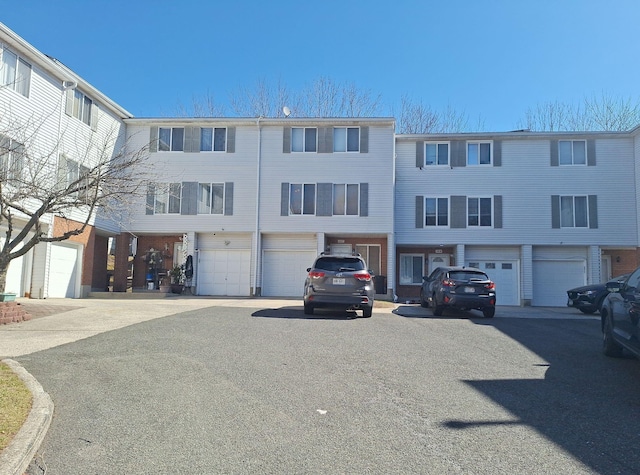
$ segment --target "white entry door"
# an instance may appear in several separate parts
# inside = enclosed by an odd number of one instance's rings
[[[79,269],[80,255],[80,249],[77,245],[57,243],[51,245],[50,266],[48,285],[48,296],[51,298],[77,298],[78,279],[80,275]]]
[[[251,255],[250,251],[240,250],[201,250],[199,254],[197,282],[197,294],[202,295],[229,296],[250,296],[250,281]]]
[[[450,265],[450,256],[447,254],[429,254],[428,259],[428,267],[426,275],[430,275],[436,268],[441,267],[445,267]]]

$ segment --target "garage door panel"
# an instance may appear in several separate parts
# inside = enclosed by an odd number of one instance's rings
[[[533,292],[532,305],[537,306],[566,306],[567,298],[566,290],[586,284],[586,261],[572,261],[550,260],[548,261],[533,261]]]
[[[199,256],[198,279],[198,294],[203,295],[234,296],[249,296],[250,292],[250,251],[201,250]]]
[[[274,297],[302,297],[307,270],[313,263],[317,255],[316,250],[302,251],[265,250],[263,256],[263,266],[262,295]]]
[[[473,260],[466,263],[469,266],[476,266],[483,270],[496,285],[496,305],[520,305],[519,277],[518,272],[518,261],[479,260]]]
[[[48,296],[52,298],[76,298],[76,288],[78,277],[78,256],[80,251],[77,246],[70,245],[52,244],[51,248],[49,278],[48,292]]]

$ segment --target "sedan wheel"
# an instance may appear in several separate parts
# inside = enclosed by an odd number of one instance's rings
[[[484,318],[493,318],[495,314],[495,307],[487,307],[482,310]]]
[[[309,315],[313,315],[314,311],[314,309],[312,305],[305,302],[304,305],[304,314]]]
[[[429,307],[429,303],[428,302],[425,298],[423,291],[421,289],[420,294],[420,303],[421,307],[425,308]]]
[[[440,305],[438,305],[435,295],[434,295],[432,299],[433,305],[433,315],[436,316],[440,316],[443,314],[444,306]]]

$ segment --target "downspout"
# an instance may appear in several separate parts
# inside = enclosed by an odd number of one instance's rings
[[[254,297],[259,296],[258,289],[258,272],[260,260],[260,243],[261,239],[260,232],[260,209],[261,177],[261,126],[260,121],[262,117],[260,115],[256,121],[258,132],[257,162],[256,179],[256,197],[255,201],[256,205],[255,210],[255,225],[253,249],[254,261],[254,271],[253,294]]]

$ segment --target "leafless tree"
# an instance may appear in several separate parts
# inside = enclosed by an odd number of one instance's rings
[[[3,124],[0,134],[0,227],[3,231],[3,238],[0,242],[0,293],[5,291],[8,268],[11,261],[24,255],[39,243],[64,241],[83,232],[99,212],[106,216],[117,216],[128,202],[145,194],[148,175],[146,168],[147,157],[146,148],[135,150],[114,130],[107,134],[93,132],[81,150],[75,150],[73,163],[64,159],[58,144],[43,146],[44,141],[39,140],[39,119],[23,122],[0,115],[0,120]],[[66,221],[67,226],[60,229],[53,229],[53,216],[72,219]]]
[[[416,102],[404,95],[401,99],[399,115],[397,126],[398,133],[405,134],[448,133],[455,133],[469,131],[469,119],[465,114],[454,110],[452,106],[448,105],[446,109],[439,111],[434,109],[429,105],[421,101]],[[476,132],[482,128],[482,122],[478,120]]]
[[[225,107],[216,100],[213,94],[209,90],[202,96],[193,96],[189,107],[179,103],[176,109],[176,115],[179,117],[225,117]]]
[[[600,96],[594,95],[590,97],[586,96],[577,104],[562,102],[557,100],[539,104],[527,110],[523,119],[519,123],[517,127],[537,131],[626,131],[640,124],[640,102],[629,98],[617,97],[603,92]]]

